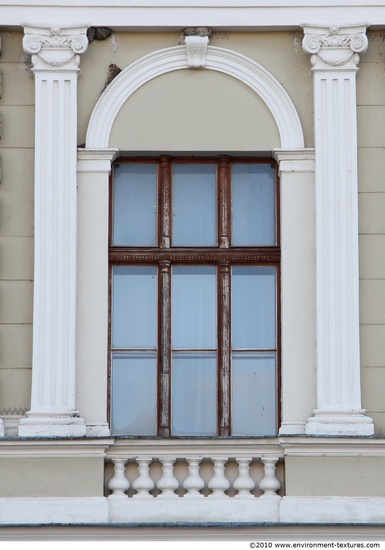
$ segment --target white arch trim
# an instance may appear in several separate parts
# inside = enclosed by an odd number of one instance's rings
[[[159,50],[141,58],[124,69],[113,81],[102,94],[92,113],[87,131],[86,144],[86,149],[103,149],[108,148],[111,129],[116,118],[125,101],[139,88],[146,83],[156,77],[169,72],[188,68],[187,62],[186,47],[182,45]],[[290,98],[282,86],[272,75],[256,62],[245,56],[231,50],[208,46],[205,68],[227,74],[239,80],[251,88],[266,104],[273,116],[277,125],[280,137],[282,149],[301,149],[305,146],[302,129],[298,114]]]

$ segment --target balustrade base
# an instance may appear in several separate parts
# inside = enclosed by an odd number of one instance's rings
[[[385,497],[321,497],[287,496],[275,499],[256,499],[251,502],[235,498],[213,500],[203,499],[199,501],[184,501],[182,497],[174,501],[167,501],[156,498],[152,500],[136,501],[131,499],[126,501],[116,501],[103,497],[65,498],[0,498],[0,507],[1,511],[0,526],[47,525],[116,525],[121,524],[163,525],[191,525],[195,527],[214,525],[258,525],[272,523],[277,527],[281,525],[298,525],[321,524],[327,525],[340,524],[348,525],[367,524],[385,524]]]
[[[277,498],[271,499],[262,498],[244,499],[238,497],[189,499],[183,498],[171,499],[153,498],[140,500],[134,499],[128,499],[124,501],[111,499],[109,503],[110,509],[110,523],[119,523],[135,522],[150,523],[156,522],[165,523],[169,522],[184,523],[231,523],[235,521],[240,523],[261,522],[277,522],[279,518],[279,506],[282,498],[277,496]]]

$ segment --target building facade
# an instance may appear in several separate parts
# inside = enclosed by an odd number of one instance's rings
[[[250,529],[280,533],[313,526],[381,529],[385,522],[385,404],[381,385],[385,375],[384,144],[382,119],[385,113],[385,7],[384,3],[280,1],[144,2],[56,2],[26,0],[15,5],[1,0],[1,140],[2,180],[0,352],[0,524],[6,529],[23,526],[115,527],[159,529],[166,537],[172,527],[249,535]]]

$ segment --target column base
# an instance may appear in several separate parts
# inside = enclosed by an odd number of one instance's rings
[[[111,435],[109,427],[110,426],[106,423],[102,423],[98,424],[87,424],[86,427],[86,433],[87,437],[108,437]]]
[[[75,414],[61,414],[38,413],[28,412],[26,417],[20,419],[19,423],[18,434],[21,437],[86,437],[86,426],[84,420]]]
[[[318,409],[314,411],[314,416],[308,419],[306,425],[306,435],[325,435],[358,436],[368,436],[374,434],[374,428],[373,419],[364,415],[366,411],[362,409],[354,411],[326,411]]]
[[[304,435],[305,433],[306,427],[306,423],[304,422],[282,422],[281,426],[279,430],[279,435]]]

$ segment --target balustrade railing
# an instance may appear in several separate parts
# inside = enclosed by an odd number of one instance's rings
[[[190,441],[183,444],[172,442],[169,448],[164,441],[159,444],[156,440],[138,445],[136,441],[128,442],[123,440],[111,447],[107,454],[106,479],[106,494],[110,500],[195,499],[237,499],[276,498],[283,494],[282,451],[278,445],[266,443],[257,444],[252,440],[240,440],[239,446],[233,439],[228,445],[215,441],[206,443]]]

